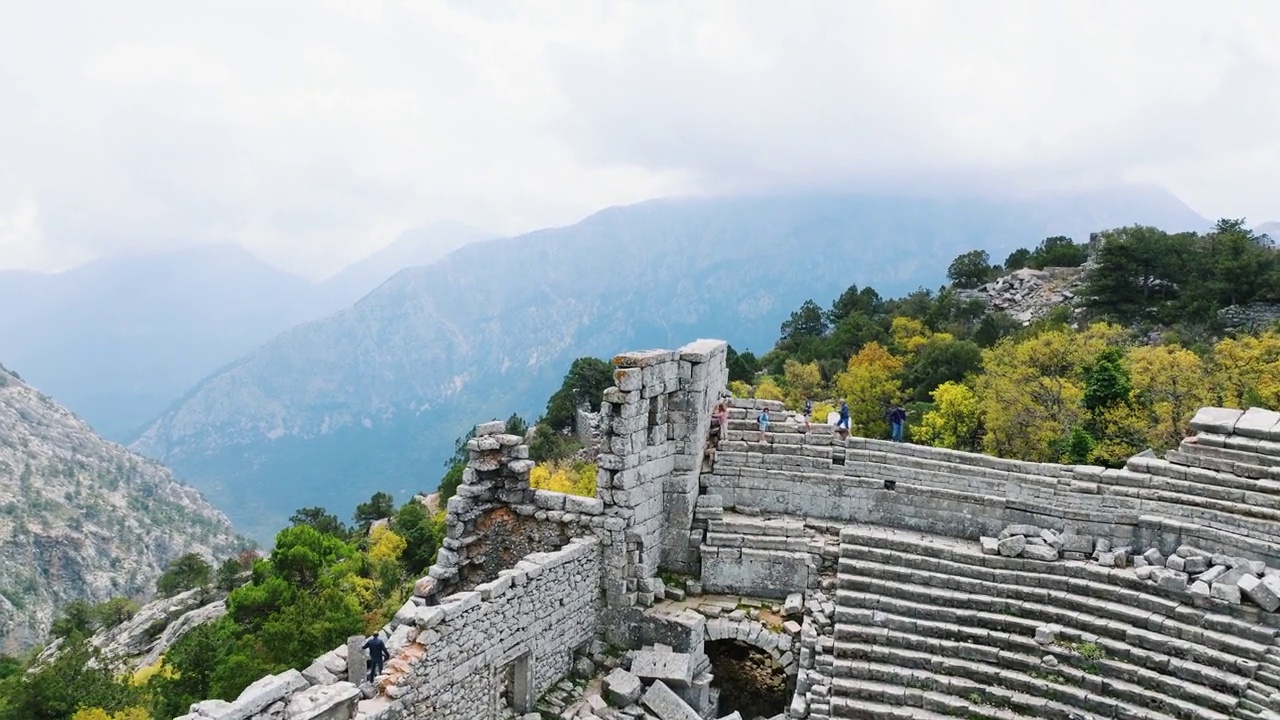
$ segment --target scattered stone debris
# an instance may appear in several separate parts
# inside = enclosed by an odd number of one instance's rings
[[[1064,268],[1050,267],[1043,270],[1024,268],[1003,276],[974,290],[957,290],[956,295],[961,299],[978,299],[983,301],[989,309],[1003,312],[1024,325],[1028,325],[1034,320],[1042,318],[1055,308],[1064,305],[1071,306],[1084,283],[1086,267]]]

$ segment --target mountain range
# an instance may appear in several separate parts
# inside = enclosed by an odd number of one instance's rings
[[[49,394],[70,407],[105,437],[122,442],[133,438],[177,397],[218,368],[251,351],[284,330],[348,306],[404,267],[431,262],[465,243],[487,235],[457,223],[442,223],[406,232],[383,249],[318,284],[271,267],[235,244],[206,245],[157,254],[114,257],[55,274],[0,270],[0,356]]]
[[[177,483],[166,469],[101,439],[80,419],[0,365],[0,652],[17,653],[43,641],[57,612],[71,600],[104,601],[114,596],[139,597],[151,593],[158,576],[174,558],[190,551],[214,561],[226,559],[245,543],[234,533],[226,516],[208,504],[196,490]]]
[[[601,211],[572,226],[465,245],[432,264],[402,270],[348,308],[293,328],[199,382],[145,429],[130,448],[171,465],[227,512],[241,530],[267,541],[295,508],[319,504],[342,514],[379,489],[399,496],[435,486],[456,439],[473,423],[518,412],[532,420],[574,357],[609,356],[619,350],[678,345],[698,336],[725,337],[739,349],[766,350],[776,338],[779,324],[806,298],[827,304],[850,284],[871,285],[887,297],[941,284],[951,258],[973,248],[987,249],[995,259],[1053,234],[1087,238],[1089,232],[1138,222],[1173,230],[1203,230],[1210,224],[1167,192],[1149,188],[1114,188],[1085,194],[1027,199],[951,199],[881,194],[790,194],[658,200]]]

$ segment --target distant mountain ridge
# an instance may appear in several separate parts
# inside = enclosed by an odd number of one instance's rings
[[[291,327],[345,308],[405,266],[430,262],[485,233],[456,224],[442,223],[402,234],[394,243],[319,284],[269,266],[241,247],[230,243],[105,259],[57,274],[0,270],[0,355],[107,437],[121,441],[133,438],[171,403],[201,379]]]
[[[17,653],[43,640],[57,612],[71,600],[103,601],[115,596],[139,596],[153,591],[155,580],[172,560],[185,552],[197,552],[215,561],[227,558],[243,545],[224,514],[210,506],[196,490],[176,482],[167,470],[95,435],[83,422],[0,365],[0,652]]]
[[[1002,253],[1059,233],[1085,238],[1090,231],[1140,222],[1178,229],[1203,229],[1209,224],[1170,194],[1138,188],[1126,204],[1123,188],[1103,193],[1036,200],[982,201],[866,195],[810,194],[659,200],[604,210],[572,226],[466,245],[431,265],[403,271],[349,308],[289,331],[201,383],[147,429],[131,447],[172,465],[211,495],[245,530],[264,538],[297,506],[349,507],[379,488],[404,495],[434,485],[457,437],[473,422],[518,411],[532,419],[574,357],[656,346],[677,346],[693,336],[726,337],[740,349],[771,347],[780,322],[806,298],[827,303],[850,284],[871,285],[887,296],[942,283],[946,267],[956,254],[978,247]]]

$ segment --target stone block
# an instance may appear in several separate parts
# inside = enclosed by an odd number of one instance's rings
[[[1043,645],[1048,645],[1055,642],[1057,635],[1056,628],[1049,625],[1041,626],[1036,629],[1034,638],[1036,643]]]
[[[1188,587],[1188,592],[1194,596],[1206,598],[1210,597],[1211,593],[1210,584],[1203,581],[1197,580]]]
[[[997,546],[999,554],[1006,557],[1015,557],[1022,553],[1027,546],[1027,542],[1025,537],[1021,535],[1012,535],[999,541]]]
[[[1210,597],[1237,605],[1241,603],[1241,594],[1239,586],[1233,582],[1218,581],[1211,584],[1211,588]]]
[[[803,611],[803,595],[800,593],[791,593],[785,599],[782,613],[784,617],[790,618],[802,615]]]
[[[1168,590],[1179,591],[1186,591],[1188,580],[1187,574],[1168,569],[1156,569],[1153,576],[1160,587]]]
[[[995,555],[999,553],[998,546],[1000,541],[996,538],[987,536],[980,537],[980,544],[983,553],[989,555]]]
[[[1206,582],[1211,584],[1215,582],[1225,574],[1228,570],[1228,566],[1219,564],[1213,566],[1197,577],[1197,580]]]
[[[477,437],[504,434],[505,430],[505,424],[501,419],[479,424],[475,426],[475,436]]]
[[[1153,566],[1160,567],[1165,566],[1165,561],[1159,550],[1156,548],[1150,548],[1141,555],[1147,563]]]
[[[1208,558],[1201,556],[1193,556],[1186,558],[1183,570],[1189,574],[1199,574],[1208,570]]]
[[[1234,427],[1234,434],[1246,437],[1260,439],[1275,439],[1272,434],[1272,430],[1280,421],[1280,412],[1256,407],[1251,407],[1238,418]]]
[[[218,720],[248,720],[272,705],[303,689],[310,687],[306,679],[297,670],[291,669],[283,673],[262,678],[247,687],[232,704],[231,708],[218,715]]]
[[[337,681],[335,674],[328,669],[323,656],[315,661],[301,672],[302,676],[313,686],[322,685],[330,685]]]
[[[1236,424],[1243,414],[1243,411],[1233,409],[1206,407],[1199,410],[1192,419],[1190,423],[1191,429],[1195,431],[1229,435],[1233,433]]]
[[[1175,554],[1170,556],[1166,560],[1165,567],[1171,570],[1181,572],[1185,571],[1186,558]]]
[[[671,687],[688,687],[693,681],[693,668],[692,657],[685,653],[649,651],[635,651],[632,657],[631,672],[638,677],[647,680],[651,679],[664,682]]]
[[[1237,581],[1237,585],[1244,595],[1248,597],[1268,612],[1275,612],[1280,606],[1280,594],[1277,594],[1278,587],[1273,583],[1269,583],[1251,574],[1245,574]]]
[[[1051,546],[1047,545],[1027,545],[1022,551],[1021,556],[1027,558],[1040,561],[1049,562],[1058,560],[1058,551]]]
[[[640,678],[619,667],[615,667],[604,678],[603,688],[605,696],[617,707],[625,707],[640,700],[640,693],[644,691],[644,685],[640,683]]]
[[[360,697],[360,689],[350,682],[341,682],[335,684],[313,687],[294,694],[289,699],[284,712],[284,720],[351,720],[354,716],[357,703]]]
[[[1093,552],[1094,546],[1093,536],[1073,534],[1064,534],[1060,536],[1061,544],[1060,551],[1065,552],[1081,553],[1088,554]]]
[[[641,698],[641,703],[651,711],[661,720],[703,720],[699,714],[695,711],[674,692],[661,681],[655,681],[644,693]]]

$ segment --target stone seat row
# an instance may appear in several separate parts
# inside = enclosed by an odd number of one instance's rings
[[[1062,635],[1076,642],[1092,642],[1106,653],[1121,677],[1127,677],[1154,691],[1169,692],[1176,688],[1202,699],[1206,705],[1230,708],[1250,687],[1250,678],[1205,665],[1194,660],[1174,657],[1154,633],[1133,640],[1141,647],[1119,638],[1096,635],[1079,628],[1092,623],[1071,624],[1070,616],[1040,614],[1034,619],[990,611],[947,613],[948,608],[905,599],[899,593],[915,591],[919,586],[902,585],[896,588],[872,582],[865,585],[866,591],[846,591],[838,600],[836,642],[858,640],[860,625],[897,630],[899,641],[912,635],[949,641],[949,647],[933,648],[939,650],[951,649],[960,656],[1029,671],[1037,670],[1043,654],[1055,654],[1045,647],[1037,657],[1035,635],[1039,628],[1051,625],[1062,627]],[[1071,660],[1071,652],[1062,652],[1064,659]],[[1089,630],[1099,630],[1095,623]]]
[[[837,644],[862,639],[860,631],[850,628],[874,616],[900,633],[930,638],[940,635],[954,642],[969,640],[995,643],[985,650],[968,648],[969,660],[996,657],[1004,665],[1021,663],[1024,670],[1036,661],[1035,655],[1016,656],[1017,649],[1033,652],[1035,630],[1046,625],[1061,625],[1063,634],[1080,642],[1093,642],[1110,657],[1098,663],[1113,676],[1163,695],[1182,687],[1183,694],[1196,697],[1203,704],[1223,710],[1232,695],[1239,697],[1240,712],[1254,716],[1276,702],[1275,646],[1235,636],[1251,626],[1253,638],[1273,642],[1274,629],[1247,625],[1236,619],[1148,596],[1136,611],[1115,600],[1098,600],[1032,586],[1008,585],[963,577],[957,578],[900,566],[905,561],[918,560],[900,552],[842,544],[842,550],[837,596]],[[1127,595],[1133,592],[1072,578],[1041,576],[1059,586],[1065,580],[1073,590],[1101,590],[1113,598],[1117,590]],[[971,593],[945,589],[949,583],[982,592]],[[853,559],[849,555],[865,555],[876,560]],[[1130,689],[1130,698],[1140,698],[1143,693]],[[955,567],[956,563],[921,557]],[[1043,567],[1063,566],[1067,563],[1049,563]]]
[[[905,667],[897,664],[837,657],[832,681],[833,715],[837,714],[836,699],[854,700],[863,698],[882,702],[900,699],[904,704],[912,692],[931,692],[952,696],[949,702],[937,697],[934,703],[945,703],[967,715],[975,711],[981,713],[987,708],[1005,708],[1024,716],[1049,720],[1079,720],[1082,711],[1104,717],[1128,720],[1227,720],[1230,716],[1174,698],[1135,698],[1136,703],[1088,689],[962,659],[948,658],[931,659],[929,668]]]
[[[1165,454],[1168,460],[1171,455],[1179,460],[1173,461],[1181,464],[1232,473],[1240,476],[1260,479],[1269,477],[1274,479],[1280,466],[1280,456],[1264,454],[1227,445],[1224,437],[1201,434],[1195,437],[1184,439],[1176,450],[1172,450]]]
[[[1280,510],[1280,482],[1254,479],[1217,471],[1179,465],[1157,458],[1136,457],[1128,459],[1125,470],[1109,470],[1102,474],[1102,481],[1108,484],[1144,488],[1168,492],[1193,495],[1210,499],[1258,506],[1266,512],[1262,517],[1274,518]]]
[[[1194,699],[1197,705],[1230,713],[1248,688],[1248,679],[1235,678],[1239,686],[1232,692],[1217,690],[1196,679],[1165,674],[1137,662],[1131,653],[1132,648],[1120,643],[1095,642],[1108,657],[1085,662],[1068,644],[1038,645],[1033,636],[928,618],[927,612],[918,617],[907,614],[914,611],[913,604],[878,598],[872,593],[860,593],[845,598],[848,605],[837,614],[835,653],[837,658],[861,657],[889,662],[897,659],[911,667],[928,667],[929,658],[956,658],[1032,675],[1049,673],[1064,676],[1077,685],[1088,684],[1099,677],[1075,665],[1098,666],[1104,669],[1109,680],[1117,681],[1116,695],[1133,700],[1151,692]],[[1064,630],[1058,640],[1075,643],[1094,642],[1087,633]],[[1045,656],[1054,656],[1056,665],[1050,669],[1041,662]],[[1171,658],[1152,655],[1151,659],[1168,663]]]
[[[842,696],[829,698],[830,717],[864,720],[954,720],[959,717],[975,720],[1039,720],[1044,716],[1022,714],[1011,709],[983,704],[978,689],[968,690],[967,695],[978,699],[971,701],[962,696],[915,687],[905,688],[894,684],[869,680],[857,680],[841,679],[839,687]]]
[[[1200,608],[1189,593],[1158,587],[1136,577],[1132,570],[1079,561],[1042,562],[1028,559],[982,554],[979,544],[946,537],[903,531],[871,525],[845,525],[840,534],[842,558],[875,557],[877,552],[891,551],[894,564],[917,564],[950,577],[1002,583],[1022,588],[1021,593],[1037,588],[1054,589],[1162,612],[1189,627],[1203,626],[1250,641],[1251,652],[1255,653],[1273,645],[1280,632],[1280,614],[1267,613],[1258,608],[1208,600]]]
[[[1258,661],[1274,646],[1274,629],[1244,622],[1222,613],[1201,613],[1159,595],[1128,590],[1118,586],[1071,577],[1001,570],[989,579],[979,579],[967,574],[964,566],[924,556],[904,557],[873,548],[844,547],[839,569],[858,576],[905,582],[921,581],[941,592],[962,593],[1015,607],[1025,603],[1044,605],[1069,613],[1087,612],[1097,617],[1151,629],[1186,642],[1221,645],[1232,655]],[[1146,584],[1147,589],[1158,590],[1157,586]]]

